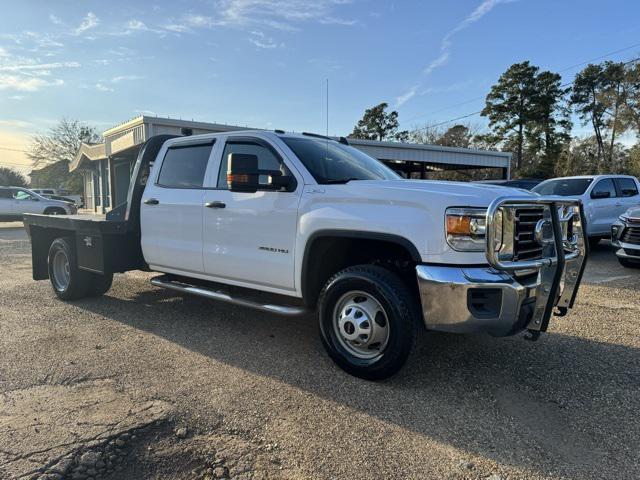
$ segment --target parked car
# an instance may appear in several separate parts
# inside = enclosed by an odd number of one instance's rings
[[[77,213],[77,209],[74,204],[64,201],[50,199],[24,188],[18,187],[0,187],[0,219],[5,221],[10,220],[22,220],[24,214],[32,213],[36,214],[55,215],[71,215]]]
[[[586,259],[582,209],[577,201],[543,197],[521,190],[470,183],[404,180],[379,161],[348,145],[348,140],[282,132],[244,131],[183,137],[160,135],[146,141],[136,161],[127,200],[107,214],[106,218],[25,216],[25,225],[31,238],[33,279],[50,279],[54,293],[63,301],[103,294],[110,288],[114,272],[143,269],[162,273],[151,280],[152,285],[277,314],[294,315],[317,310],[321,340],[330,357],[347,372],[368,379],[383,379],[393,374],[405,363],[420,327],[439,331],[509,336],[525,330],[532,341],[546,330],[552,314],[564,315],[573,305]],[[570,227],[574,235],[564,241],[562,232]]]
[[[63,201],[76,205],[76,201],[71,198],[66,197],[58,195],[44,194],[40,194],[44,197],[50,199]]]
[[[628,267],[633,267],[640,268],[640,207],[635,207],[628,210],[612,225],[611,230],[612,245],[618,248],[616,255],[621,265]]]
[[[589,243],[593,247],[602,239],[611,237],[611,227],[621,214],[632,207],[640,205],[640,183],[636,177],[624,175],[594,175],[592,176],[578,176],[558,178],[547,180],[534,187],[532,191],[541,195],[553,195],[579,199],[583,202],[586,219],[586,227]]]
[[[38,188],[34,189],[31,189],[31,191],[48,198],[59,199],[63,198],[66,201],[71,201],[75,203],[79,208],[83,208],[84,204],[82,195],[73,195],[69,190],[52,188]]]
[[[528,190],[532,190],[536,186],[544,180],[540,179],[512,179],[510,180],[493,180],[479,181],[478,183],[490,184],[503,186],[507,187],[518,188]]]

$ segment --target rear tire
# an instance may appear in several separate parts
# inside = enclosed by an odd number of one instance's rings
[[[111,288],[113,279],[113,272],[112,273],[102,275],[98,274],[91,274],[90,283],[88,287],[87,294],[89,296],[102,296]]]
[[[333,276],[324,287],[319,297],[319,325],[323,345],[329,355],[339,367],[352,375],[369,380],[380,380],[392,376],[404,365],[412,349],[416,334],[417,319],[412,296],[409,289],[398,275],[382,267],[370,265],[360,265],[347,268]]]
[[[48,268],[49,276],[54,293],[62,300],[73,300],[85,297],[89,288],[91,278],[89,273],[78,269],[74,243],[72,238],[68,237],[62,237],[54,240],[50,247],[48,257]]]

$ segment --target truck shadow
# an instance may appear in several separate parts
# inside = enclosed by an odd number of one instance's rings
[[[573,478],[601,478],[608,472],[616,479],[616,467],[623,459],[636,458],[640,447],[637,417],[640,395],[640,353],[637,349],[555,333],[543,336],[537,343],[526,342],[520,337],[498,339],[482,336],[464,336],[423,333],[408,364],[396,377],[380,383],[366,382],[343,373],[326,356],[319,341],[314,317],[289,319],[141,286],[135,293],[120,291],[116,279],[114,296],[76,302],[77,306],[134,328],[152,333],[200,354],[262,376],[267,376],[478,456],[546,475],[558,475]],[[555,322],[579,322],[576,314]],[[377,397],[374,407],[368,399]]]

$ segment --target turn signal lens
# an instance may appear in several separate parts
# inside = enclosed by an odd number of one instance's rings
[[[447,234],[460,235],[469,235],[470,233],[471,217],[467,216],[461,216],[447,215]]]
[[[446,210],[446,238],[449,245],[454,249],[460,251],[483,251],[485,247],[486,219],[486,209],[476,208],[450,208]]]

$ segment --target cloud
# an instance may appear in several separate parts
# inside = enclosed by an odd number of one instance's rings
[[[44,74],[48,74],[47,72],[54,69],[69,68],[77,68],[81,66],[80,62],[70,61],[65,62],[43,63],[41,64],[29,63],[9,65],[0,66],[0,72],[4,71],[7,72],[21,72],[25,73],[30,72],[45,72]]]
[[[88,12],[84,19],[83,19],[81,23],[74,31],[74,35],[80,35],[86,31],[95,28],[99,23],[99,18],[92,12]]]
[[[0,120],[0,126],[6,127],[17,128],[26,128],[32,125],[31,124],[31,123],[20,120]]]
[[[452,56],[453,43],[453,39],[457,33],[468,28],[473,24],[477,22],[494,9],[497,5],[505,3],[510,3],[518,0],[483,0],[470,14],[448,31],[441,41],[439,54],[436,58],[429,62],[422,72],[423,76],[427,76],[437,69],[447,64]],[[396,98],[396,107],[402,105],[415,96],[421,84],[419,83]]]
[[[64,81],[60,79],[56,79],[48,81],[41,78],[18,75],[0,75],[0,90],[11,90],[27,92],[32,92],[37,91],[46,86],[59,86],[64,84]]]
[[[55,15],[54,14],[50,14],[49,17],[50,22],[56,25],[60,25],[63,23],[62,20]]]
[[[111,83],[119,83],[123,81],[130,81],[141,80],[145,78],[145,77],[137,75],[119,75],[121,76],[116,76],[111,79]]]
[[[136,19],[131,19],[127,24],[127,28],[130,30],[144,31],[148,30],[148,28],[145,23],[141,21]]]
[[[189,14],[184,16],[184,22],[189,26],[196,28],[208,28],[214,25],[214,22],[212,18],[208,16],[195,14]]]
[[[99,83],[101,82],[95,84],[95,89],[99,91],[106,92],[113,92],[114,90],[113,88],[103,84],[103,83]]]
[[[509,3],[515,0],[484,0],[475,10],[459,23],[442,38],[439,56],[428,64],[424,70],[424,74],[428,75],[438,68],[446,64],[451,56],[451,52],[453,44],[452,38],[461,31],[467,28],[481,19],[498,5],[502,3]]]
[[[249,33],[252,35],[248,39],[250,43],[259,48],[264,49],[273,49],[279,46],[285,46],[282,44],[279,45],[273,38],[266,36],[263,32],[259,31],[253,31]]]
[[[0,57],[9,57],[10,55],[9,53],[5,48],[1,47],[0,48]]]
[[[307,0],[219,0],[218,5],[220,17],[217,23],[224,25],[242,26],[251,25],[263,25],[282,30],[294,30],[298,28],[294,24],[305,22],[314,22],[349,26],[355,24],[356,20],[342,18],[335,15],[334,11],[336,7],[351,3],[351,0],[318,0],[311,2]]]
[[[408,90],[403,94],[397,97],[396,98],[396,106],[401,106],[416,95],[418,87],[418,85],[415,85]]]
[[[187,26],[186,25],[173,23],[174,24],[168,24],[163,26],[162,28],[169,31],[176,33],[186,33],[191,31],[191,29]]]

